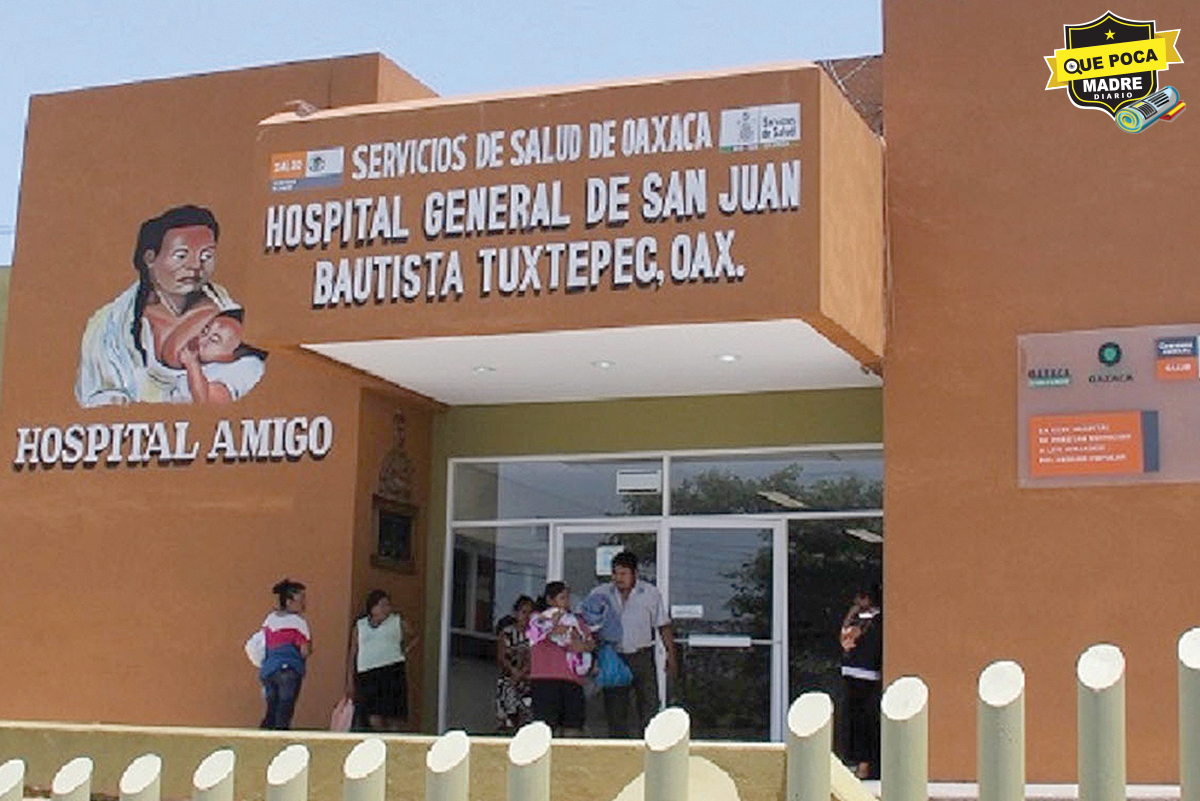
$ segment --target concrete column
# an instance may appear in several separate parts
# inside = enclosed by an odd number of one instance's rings
[[[1125,662],[1122,652],[1115,645],[1101,644],[1088,648],[1080,657],[1077,664],[1078,776],[1080,801],[1126,801],[1125,682]]]
[[[787,714],[786,755],[786,801],[828,801],[831,796],[831,766],[833,705],[829,695],[819,692],[809,692],[802,695],[793,702]]]
[[[645,788],[644,801],[688,801],[689,790],[690,717],[681,707],[670,707],[657,713],[646,728],[644,735],[645,745]]]
[[[359,742],[345,758],[343,767],[344,779],[344,801],[384,801],[386,792],[386,764],[387,750],[384,741],[377,737],[372,737]]]
[[[162,761],[157,754],[145,754],[136,758],[128,765],[119,782],[119,793],[121,801],[159,801],[160,796]]]
[[[426,762],[426,780],[425,801],[468,801],[469,789],[469,762],[470,742],[465,732],[456,730],[445,733],[434,742],[427,753]]]
[[[77,757],[61,767],[55,776],[52,785],[52,798],[56,801],[90,801],[91,784],[93,769],[93,763],[91,759],[86,757]]]
[[[977,765],[979,789],[979,801],[1025,801],[1025,719],[1024,698],[1025,676],[1021,667],[1013,661],[997,661],[988,666],[980,675],[978,685],[977,738]]]
[[[532,722],[522,727],[510,742],[508,749],[507,792],[507,801],[550,801],[551,730],[544,722]]]
[[[881,770],[881,801],[928,801],[928,687],[919,677],[898,678],[886,690],[881,701],[882,747]]]
[[[266,801],[307,801],[308,782],[309,752],[305,746],[298,744],[292,744],[280,751],[272,760],[268,767]]]
[[[1180,748],[1179,756],[1180,768],[1181,801],[1200,801],[1200,628],[1194,628],[1181,636],[1178,644],[1179,708]]]
[[[24,780],[26,767],[24,761],[19,759],[12,759],[0,765],[0,801],[23,801]]]
[[[212,753],[202,761],[193,774],[193,801],[233,801],[234,775],[236,760],[234,752],[229,749],[220,749]]]

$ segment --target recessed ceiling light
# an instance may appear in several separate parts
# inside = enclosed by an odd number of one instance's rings
[[[478,374],[482,374],[495,372],[495,368],[490,366],[484,365],[478,365],[473,368],[473,372]]]
[[[598,360],[591,363],[595,367],[602,369],[610,369],[614,367],[615,363],[611,361],[607,360]]]
[[[741,357],[735,354],[730,354],[722,354],[717,357],[718,361],[725,363],[732,363],[738,361]]]

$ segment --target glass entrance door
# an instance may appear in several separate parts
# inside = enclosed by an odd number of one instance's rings
[[[657,648],[659,697],[688,710],[696,739],[780,740],[786,699],[786,526],[782,520],[674,519],[661,531],[652,522],[554,526],[550,537],[549,580],[564,580],[572,590],[572,602],[578,604],[595,586],[611,580],[611,558],[623,549],[639,556],[639,579],[658,585],[672,620],[678,663],[674,680],[666,680],[661,642]],[[589,686],[585,732],[590,736],[607,736],[601,697]]]
[[[786,531],[783,521],[721,521],[672,525],[667,532],[668,552],[665,581],[679,663],[670,701],[684,707],[691,716],[693,736],[698,739],[780,740],[782,733],[786,643]]]
[[[658,566],[660,544],[659,527],[656,523],[614,523],[594,525],[558,525],[553,528],[550,543],[548,580],[562,580],[570,587],[572,606],[577,607],[594,587],[610,582],[612,557],[626,549],[638,556],[638,580],[658,584]],[[591,681],[585,684],[586,707],[584,733],[590,737],[609,737],[601,692]],[[659,677],[659,698],[664,698],[663,660],[660,653],[657,660]]]

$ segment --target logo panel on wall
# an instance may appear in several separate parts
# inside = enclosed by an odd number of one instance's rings
[[[279,192],[317,188],[335,188],[341,186],[344,172],[344,148],[339,146],[307,151],[298,151],[272,154],[270,162],[270,182],[272,191]]]
[[[1132,382],[1134,378],[1133,372],[1120,366],[1123,356],[1122,346],[1117,341],[1107,341],[1100,345],[1097,351],[1097,358],[1101,366],[1100,370],[1089,375],[1088,380],[1089,384],[1108,384]]]
[[[1156,339],[1156,378],[1161,381],[1197,380],[1200,375],[1200,350],[1197,337],[1187,336],[1185,337],[1169,337]]]
[[[1058,387],[1063,387],[1071,385],[1071,373],[1068,367],[1041,367],[1027,370],[1028,385],[1035,388]]]
[[[1170,64],[1184,62],[1175,46],[1180,30],[1156,31],[1155,21],[1139,21],[1124,19],[1109,11],[1091,22],[1064,25],[1064,47],[1045,57],[1051,73],[1046,90],[1067,89],[1072,104],[1079,108],[1099,110],[1109,114],[1124,132],[1138,133],[1160,119],[1173,120],[1186,106],[1173,86],[1162,86],[1158,72],[1167,70]]]

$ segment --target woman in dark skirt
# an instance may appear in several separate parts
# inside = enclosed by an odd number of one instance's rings
[[[408,697],[406,674],[406,649],[414,648],[418,638],[413,631],[392,608],[388,594],[382,590],[373,590],[367,597],[365,615],[357,619],[351,633],[348,663],[347,695],[354,699],[357,719],[366,721],[373,731],[400,731],[408,715]]]

